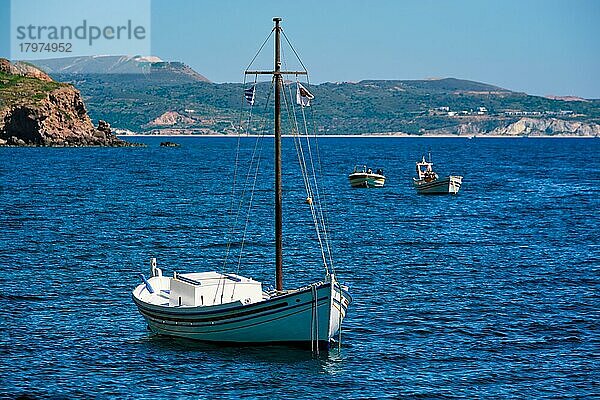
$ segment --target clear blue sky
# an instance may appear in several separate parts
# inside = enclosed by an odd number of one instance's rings
[[[600,1],[590,0],[529,0],[476,1],[390,0],[356,1],[348,0],[236,1],[153,0],[152,51],[163,58],[183,60],[213,81],[220,82],[241,81],[241,72],[272,26],[271,16],[282,16],[284,28],[308,67],[314,82],[333,81],[356,81],[364,79],[417,79],[429,77],[455,77],[487,82],[511,89],[536,94],[576,95],[600,99]]]
[[[273,16],[282,16],[284,29],[300,53],[311,74],[311,82],[338,81],[356,81],[364,79],[419,79],[431,77],[454,77],[475,80],[533,94],[574,95],[591,98],[600,98],[600,0],[505,0],[501,1],[473,0],[440,1],[426,0],[378,0],[370,1],[332,0],[261,1],[152,0],[152,53],[166,60],[181,60],[215,82],[233,82],[242,80],[241,72],[271,29]],[[0,7],[0,55],[7,55],[7,43],[6,7]],[[268,66],[272,52],[269,46],[262,64]],[[6,5],[8,0],[0,0],[0,5]]]

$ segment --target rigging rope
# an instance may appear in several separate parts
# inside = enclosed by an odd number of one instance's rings
[[[317,197],[317,209],[322,231],[323,231],[325,245],[330,261],[330,266],[333,273],[333,260],[327,231],[327,227],[325,221],[319,188],[317,181],[317,177],[314,165],[307,124],[306,119],[305,111],[305,107],[300,106],[302,113],[304,128],[305,133],[310,164],[312,171],[312,175],[314,182],[315,190]],[[323,176],[322,172],[321,168],[321,176]],[[308,83],[306,85],[310,87]],[[316,138],[316,132],[314,136]]]
[[[321,208],[321,201],[319,201],[320,212],[322,220],[322,223],[325,228],[326,238],[326,242],[328,250],[330,261],[330,265],[333,273],[335,273],[335,268],[333,258],[333,252],[330,246],[331,239],[329,238],[329,234],[330,230],[326,227],[330,226],[328,217],[327,212],[328,207],[327,202],[327,193],[324,188],[323,195],[323,203]],[[313,124],[314,139],[316,148],[317,159],[319,167],[319,173],[322,179],[324,177],[318,142],[316,125],[313,108],[311,106],[311,117]],[[310,87],[310,83],[307,75],[307,86]]]
[[[282,28],[281,31],[286,41],[292,50],[296,57],[300,63],[305,72],[308,72],[307,69],[303,63],[301,59],[293,46],[287,37],[287,36]],[[307,76],[308,78],[308,73]]]
[[[251,164],[250,164],[246,181],[244,185],[244,189],[236,215],[233,220],[231,228],[229,232],[226,253],[223,263],[223,272],[225,269],[226,265],[238,220],[239,214],[243,200],[248,180],[248,176],[252,167],[252,162],[254,159],[254,153],[253,151]],[[237,181],[237,174],[239,162],[240,141],[241,141],[240,135],[238,133],[233,181],[231,205],[230,208],[230,220],[233,215],[233,209],[235,202],[235,193]],[[273,28],[267,36],[250,62],[246,68],[246,72],[250,68],[274,32],[275,28]],[[248,135],[252,117],[254,103],[250,104],[250,105],[250,110],[247,124],[245,130],[245,134]],[[242,126],[242,112],[245,99],[242,96],[240,110],[240,129]],[[243,86],[245,89],[246,79],[246,74],[244,74],[244,81]],[[255,86],[257,82],[257,75],[255,75],[254,84]],[[265,107],[265,109],[271,94],[270,91]]]
[[[250,68],[262,50],[265,45],[272,35],[275,29],[276,28],[273,28],[258,50],[246,68],[246,72]]]
[[[247,228],[249,223],[250,215],[257,179],[260,163],[262,151],[262,139],[265,135],[260,135],[257,141],[261,143],[256,164],[254,177],[250,194],[250,197],[248,201],[248,208],[244,227],[240,249],[238,257],[238,263],[237,267],[236,274],[239,274],[240,267],[244,248],[247,231]],[[232,301],[234,296],[237,285],[237,280],[234,284],[231,297]]]
[[[237,181],[237,174],[239,163],[239,158],[241,135],[238,135],[235,163],[234,170],[233,183],[231,205],[230,214],[230,218],[233,218],[232,224],[228,236],[229,239],[227,244],[225,257],[223,263],[223,271],[225,268],[226,264],[229,254],[233,238],[235,235],[235,228],[237,227],[237,223],[241,206],[238,207],[234,219],[233,216],[233,210],[235,202],[235,193]],[[253,104],[250,104],[250,108],[248,120],[249,122],[246,128],[245,134],[248,135],[249,124],[251,120],[253,109]],[[243,200],[245,192],[246,185],[244,185],[244,190],[242,193],[241,200]],[[249,171],[246,178],[246,182],[247,184]],[[253,151],[252,160],[254,159],[254,153]],[[245,86],[245,78],[244,80],[244,88]],[[244,101],[246,99],[241,99]],[[242,119],[240,116],[240,120]],[[241,121],[240,124],[241,127]],[[255,147],[256,150],[256,144]]]
[[[327,216],[320,198],[320,193],[316,178],[316,175],[312,158],[312,152],[310,149],[310,143],[306,121],[305,111],[303,106],[301,106],[308,150],[312,167],[313,176],[315,183],[315,188],[317,195],[317,203],[320,220],[324,234],[325,241],[332,271],[335,272],[334,268],[333,257],[329,238],[327,233],[329,224]],[[318,145],[316,125],[313,108],[311,106],[311,113],[313,124],[313,137],[315,141],[320,175],[323,178],[322,165]],[[308,72],[298,53],[285,33],[282,28],[282,33],[287,43],[293,52],[299,62],[306,73],[307,89],[310,88],[310,82]],[[326,197],[324,193],[323,200],[326,209]],[[296,79],[298,83],[298,78],[296,75]]]
[[[229,216],[230,219],[232,219],[235,201],[235,192],[237,181],[237,174],[239,162],[239,154],[240,148],[241,134],[243,115],[243,110],[244,102],[246,101],[244,97],[242,97],[240,107],[240,114],[239,123],[236,129],[238,133],[234,167],[233,180],[231,198]],[[254,103],[250,104],[250,109],[245,134],[248,135],[248,130],[251,122],[253,109],[253,104]],[[245,88],[246,82],[246,74],[244,74],[243,88]],[[257,76],[255,74],[254,85],[256,85],[257,80]],[[227,254],[225,258],[227,260]]]
[[[264,131],[257,136],[248,169],[244,186],[238,207],[235,222],[236,226],[246,196],[246,192],[252,171],[254,170],[253,181],[247,208],[246,216],[238,258],[238,263],[236,271],[237,275],[240,269],[243,252],[250,215],[257,179],[262,151],[262,141],[264,137]],[[263,118],[266,120],[265,116],[269,101],[273,92],[274,85],[274,81],[272,81],[263,112]],[[225,270],[225,265],[231,244],[229,241],[227,248],[226,257],[223,267],[223,273]],[[232,299],[237,286],[237,282],[233,284]],[[223,284],[221,295],[223,297],[225,285]],[[220,280],[215,295],[215,300],[219,289]],[[256,159],[256,165],[254,163]]]
[[[308,198],[313,198],[313,192],[308,174],[308,168],[307,168],[302,144],[298,132],[298,123],[295,114],[295,109],[292,101],[292,111],[291,115],[293,116],[292,120],[295,125],[295,130],[292,130],[293,137],[298,139],[297,143],[298,155],[300,165],[304,180],[306,193]],[[320,248],[323,263],[327,275],[329,274],[329,270],[327,260],[325,256],[325,249],[321,235],[321,230],[318,218],[316,214],[315,206],[313,202],[308,203]],[[286,107],[290,107],[287,101],[287,96],[283,96]],[[288,89],[291,97],[291,90],[288,85]]]
[[[325,195],[321,196],[317,181],[317,169],[315,165],[306,115],[306,111],[301,105],[301,113],[297,113],[291,85],[287,85],[282,81],[283,100],[287,113],[287,119],[294,142],[307,197],[310,211],[319,244],[323,264],[327,275],[334,272],[332,250],[329,242],[328,223],[322,202],[327,200]],[[241,152],[241,133],[249,134],[250,126],[253,121],[254,109],[251,102],[246,127],[242,125],[244,99],[242,98],[240,109],[240,117],[235,162],[232,196],[229,213],[230,217],[233,221],[229,231],[226,252],[222,267],[224,273],[231,253],[234,237],[241,233],[240,250],[237,259],[237,273],[239,273],[256,186],[263,145],[264,131],[260,132],[255,141],[243,186],[237,203],[235,197],[240,191],[237,187],[242,181],[238,178]],[[267,120],[267,108],[277,80],[273,78],[265,107],[261,117],[260,113],[255,113],[259,120]],[[273,28],[247,67],[246,71],[250,69],[260,53],[274,32]],[[286,35],[282,29],[283,36],[304,70],[308,71]],[[313,136],[317,153],[319,153],[316,135],[316,126],[313,119]],[[317,154],[318,168],[322,177],[323,171],[320,154]],[[283,64],[287,63],[284,53],[284,45],[281,48]],[[298,115],[302,116],[302,128],[304,132],[300,133],[300,123]],[[224,280],[221,292],[221,302],[224,294],[225,285]],[[215,301],[219,292],[220,278],[215,295]],[[311,87],[307,72],[307,86]],[[256,86],[258,78],[255,74],[254,86]],[[296,74],[296,85],[300,84]],[[245,220],[243,230],[240,223]],[[245,73],[244,88],[247,82]],[[317,347],[318,345],[318,327],[317,329]],[[303,136],[306,141],[303,145]],[[270,126],[267,122],[264,126]],[[312,117],[314,113],[311,108]]]
[[[225,272],[231,249],[240,217],[241,211],[244,203],[249,182],[256,157],[258,146],[262,139],[263,134],[259,134],[255,142],[242,191],[237,207],[234,218],[230,215],[233,221],[229,232],[225,255],[222,266],[222,272]],[[221,286],[221,281],[223,281],[223,285],[221,289],[221,299],[223,295],[225,287],[225,277],[219,279],[213,302],[216,300]],[[239,159],[238,155],[240,150],[240,138],[238,135],[238,146],[236,152],[236,163],[234,171],[238,170]],[[241,249],[243,249],[249,214],[249,209],[244,228],[243,238],[241,244]],[[271,96],[273,87],[271,86],[263,114],[265,114],[268,103]],[[232,197],[235,193],[236,179],[236,172],[234,172],[234,187],[232,190]],[[255,170],[254,181],[256,181],[256,177],[258,173],[258,169],[259,155]],[[250,111],[249,122],[252,117],[252,112],[254,108],[253,104],[250,104]],[[246,136],[249,132],[249,124],[248,124],[245,131]],[[252,200],[254,192],[254,185],[250,195]],[[235,203],[235,198],[232,198],[232,207]],[[240,249],[240,254],[239,263],[241,261],[241,256],[242,252]],[[255,85],[257,79],[255,74]],[[238,262],[238,273],[239,271],[239,264]],[[263,150],[261,145],[260,150]]]
[[[287,87],[290,98],[291,108],[288,103],[287,96],[284,89],[284,101],[288,115],[291,115],[290,121],[293,121],[294,125],[292,129],[292,135],[295,141],[300,166],[304,181],[307,198],[312,199],[308,203],[315,228],[321,252],[322,259],[326,273],[326,275],[329,275],[329,269],[325,253],[325,249],[321,235],[321,229],[312,198],[314,197],[307,168],[302,142],[299,136],[298,122],[296,116],[296,112],[290,85]],[[285,57],[282,57],[285,63]],[[314,180],[316,185],[316,176]],[[303,124],[306,128],[306,123]]]

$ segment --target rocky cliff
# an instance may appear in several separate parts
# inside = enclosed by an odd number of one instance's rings
[[[425,131],[422,133],[431,134],[468,136],[477,135],[483,136],[487,135],[494,136],[583,136],[600,136],[600,125],[592,122],[585,122],[573,120],[565,120],[554,118],[543,118],[495,119],[490,118],[481,120],[473,119],[454,126]]]
[[[524,136],[522,135],[558,135],[581,136],[595,136],[600,135],[600,125],[595,123],[589,123],[578,121],[570,121],[553,118],[521,118],[521,119],[505,127],[499,127],[490,132],[491,135]]]
[[[154,127],[173,126],[177,125],[182,126],[188,126],[196,124],[196,120],[186,116],[174,111],[169,111],[156,118],[147,124],[147,127]]]
[[[11,64],[7,59],[0,59],[0,145],[19,146],[131,146],[128,142],[119,139],[112,132],[108,123],[99,120],[98,128],[94,127],[88,115],[79,91],[72,86],[54,81],[43,72],[32,66],[24,63]]]

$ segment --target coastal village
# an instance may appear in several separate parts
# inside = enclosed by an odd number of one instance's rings
[[[528,111],[512,109],[504,109],[496,111],[490,110],[484,106],[477,107],[476,109],[463,110],[455,110],[448,106],[441,106],[443,107],[433,108],[428,110],[428,115],[435,116],[462,117],[467,116],[471,117],[476,116],[494,116],[517,117],[581,117],[585,114],[575,114],[575,112],[571,110],[563,110],[553,111],[549,110],[537,111]]]

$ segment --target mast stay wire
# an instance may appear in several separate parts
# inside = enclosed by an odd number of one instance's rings
[[[247,123],[245,129],[242,129],[243,111],[243,105],[246,100],[243,96],[240,103],[240,114],[239,125],[235,128],[238,133],[235,161],[234,172],[229,215],[231,221],[231,226],[228,231],[227,240],[226,253],[223,261],[222,272],[226,271],[226,267],[238,222],[250,176],[255,157],[258,144],[264,135],[260,134],[256,140],[247,174],[239,204],[235,213],[235,218],[233,217],[235,205],[235,198],[237,183],[237,178],[239,166],[239,156],[241,145],[241,134],[243,130],[246,136],[249,134],[249,129],[252,119],[254,104],[250,104],[250,110]],[[274,27],[267,36],[246,68],[246,72],[250,68],[274,32]],[[242,88],[244,89],[247,81],[245,73]],[[219,290],[220,278],[215,295],[215,301]],[[270,90],[265,107],[265,111],[271,95]],[[254,85],[256,85],[258,76],[255,74]],[[245,238],[245,233],[247,226],[247,222],[246,224],[243,237]],[[240,262],[241,260],[241,250],[240,252]],[[243,238],[241,247],[243,247]],[[225,286],[223,283],[223,291]],[[224,295],[222,291],[221,297]],[[254,191],[254,185],[252,190]],[[253,197],[253,191],[251,197]]]
[[[258,167],[260,160],[262,149],[262,140],[264,137],[264,132],[261,132],[257,137],[253,148],[249,165],[239,202],[238,203],[235,218],[232,224],[231,234],[226,247],[226,255],[222,267],[222,272],[226,272],[226,266],[235,234],[235,228],[237,228],[246,197],[252,172],[254,169],[253,185],[251,189],[250,197],[245,221],[245,225],[242,234],[242,239],[240,245],[240,250],[238,260],[237,272],[239,272],[243,248],[245,244],[245,239],[251,210],[252,200],[254,196],[255,186],[259,170]],[[219,280],[214,299],[216,300],[222,280],[223,280],[223,286],[221,289],[221,300],[223,296],[225,287],[224,282],[225,277]],[[266,110],[273,90],[273,85],[272,83],[264,109],[263,114],[266,114]],[[234,283],[234,292],[236,285]]]
[[[233,212],[235,201],[235,192],[237,184],[237,173],[239,165],[239,158],[241,135],[238,133],[234,171],[232,194],[229,217],[233,219]],[[226,253],[223,265],[223,270],[225,269],[231,246],[241,206],[241,203],[234,218],[230,230],[229,239],[227,245]],[[245,70],[249,70],[260,53],[273,34],[276,28],[273,28],[267,36],[255,54]],[[243,201],[246,186],[248,179],[248,175],[251,170],[258,141],[260,137],[256,141],[247,175],[246,182],[244,185],[244,192],[242,193],[241,202]],[[252,120],[253,104],[251,104],[247,124],[244,131],[245,135],[249,135],[249,128]],[[240,118],[239,127],[242,128],[243,110],[243,106],[246,99],[242,96],[240,108]],[[245,88],[246,82],[246,74],[244,74],[243,88]],[[258,76],[255,74],[254,85],[256,85]],[[265,105],[265,109],[271,94],[269,91],[269,95]]]
[[[335,272],[333,258],[328,231],[328,226],[329,226],[327,214],[325,210],[327,206],[327,197],[325,191],[323,195],[323,202],[321,202],[321,197],[313,160],[304,107],[301,106],[307,145],[312,172],[317,198],[317,204],[319,217],[323,232],[328,255],[332,272]],[[323,176],[323,172],[321,159],[318,145],[318,141],[316,133],[316,123],[314,117],[314,112],[311,106],[311,114],[313,125],[313,138],[315,142],[319,170],[321,178]],[[294,47],[282,28],[281,31],[287,43],[293,52],[299,62],[306,73],[306,79],[307,85],[310,89],[310,83],[308,71]],[[296,75],[296,80],[298,84],[298,78]]]
[[[244,227],[240,249],[238,257],[238,263],[236,273],[239,273],[245,240],[250,217],[251,208],[255,190],[256,186],[257,178],[259,171],[259,166],[261,158],[263,145],[264,131],[262,131],[259,135],[257,139],[256,145],[259,145],[257,159],[254,174],[252,186],[248,203],[248,209],[246,215],[246,219]],[[275,84],[274,80],[272,80],[270,90],[265,104],[265,108],[263,112],[263,117],[266,119],[264,116],[266,113],[269,101]],[[250,174],[252,167],[252,162],[250,163],[248,175]],[[235,284],[234,289],[235,291]]]
[[[313,190],[302,141],[292,93],[291,85],[288,85],[289,104],[284,85],[282,81],[283,96],[290,124],[295,123],[291,130],[295,145],[308,199],[313,199],[316,193],[317,208],[310,202],[311,213],[317,236],[326,273],[329,274],[329,267],[325,253],[326,249],[332,272],[333,272],[333,260],[327,230],[327,224],[325,219],[318,186],[304,107],[301,107],[305,140],[307,141],[307,148],[315,189]],[[264,131],[257,138],[255,143],[242,192],[230,233],[225,258],[223,262],[223,269],[225,270],[231,247],[245,199],[248,186],[253,169],[254,174],[243,232],[237,268],[238,273],[240,268],[243,249],[253,200],[261,154]],[[232,198],[230,212],[230,216],[233,215],[237,182],[237,172],[239,165],[240,135],[238,135],[234,176],[234,187],[232,191]],[[276,29],[272,29],[245,70],[250,68]],[[282,28],[283,36],[306,73],[308,72],[305,66]],[[250,111],[244,133],[248,135],[253,113],[253,104],[251,104]],[[263,115],[266,115],[266,109],[276,80],[273,79]],[[240,108],[240,121],[239,128],[243,128],[242,122],[243,98]],[[317,154],[320,172],[322,176],[321,154]],[[313,120],[314,138],[316,142],[316,126]],[[257,75],[255,75],[254,86],[257,82]],[[310,88],[310,83],[307,75],[307,84]],[[244,88],[246,83],[246,76],[244,76]],[[318,153],[318,143],[316,143],[316,150]],[[287,63],[284,56],[282,62]],[[298,85],[298,78],[296,74],[296,82]],[[282,46],[282,56],[284,51]],[[218,292],[217,288],[215,299]]]
[[[245,71],[248,71],[268,41],[272,35],[275,30],[275,28],[273,28],[256,53],[246,68]]]
[[[312,198],[315,196],[311,185],[302,144],[299,132],[297,117],[290,84],[287,89],[290,99],[289,104],[286,92],[283,96],[290,123],[290,126],[293,122],[292,131],[292,135],[295,141],[296,148],[307,195],[308,203],[315,228],[321,252],[322,259],[327,276],[330,272],[325,253],[325,248],[321,234],[321,228]],[[282,48],[282,54],[283,62],[286,63],[286,59]],[[310,153],[308,157],[312,157]]]
[[[235,130],[238,132],[235,161],[231,202],[230,211],[229,215],[231,219],[233,212],[233,206],[235,202],[235,194],[237,173],[239,162],[239,156],[241,133],[242,129],[243,111],[244,102],[246,101],[244,97],[242,97],[240,102],[239,123]],[[259,48],[246,68],[248,71],[274,32],[275,28],[273,28],[267,36]],[[251,121],[253,108],[253,104],[251,104],[246,128],[244,133],[247,135]],[[243,84],[242,87],[245,88],[246,82],[246,74],[244,74]],[[258,76],[255,74],[254,85],[256,85]]]

